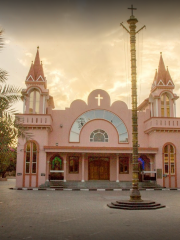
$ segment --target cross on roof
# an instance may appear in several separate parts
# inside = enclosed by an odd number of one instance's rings
[[[94,98],[97,99],[98,99],[98,106],[100,106],[100,100],[104,98],[100,96],[100,95],[99,93],[97,97]]]
[[[131,14],[133,17],[133,10],[137,10],[137,8],[133,8],[133,5],[130,6],[132,7],[127,9],[131,10]]]

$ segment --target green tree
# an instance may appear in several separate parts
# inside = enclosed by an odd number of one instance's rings
[[[3,177],[10,163],[10,159],[12,158],[12,154],[11,147],[15,147],[17,143],[17,137],[21,136],[27,138],[31,135],[23,128],[20,117],[15,117],[15,111],[13,108],[13,104],[21,100],[21,88],[13,86],[6,84],[8,73],[0,68],[0,171]],[[0,51],[3,47],[2,29],[0,32]]]

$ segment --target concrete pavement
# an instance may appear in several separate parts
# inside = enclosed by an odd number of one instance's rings
[[[180,239],[180,191],[141,191],[142,198],[145,200],[153,200],[162,204],[166,205],[166,208],[157,210],[148,210],[132,211],[111,209],[106,206],[112,201],[129,199],[129,191],[39,191],[26,191],[10,190],[9,187],[15,187],[15,179],[8,179],[8,182],[0,182],[0,240],[13,239],[11,240],[27,239],[50,240],[48,239],[71,240],[81,239],[86,240],[97,239],[109,240],[124,239],[128,240],[131,239],[135,240],[139,239],[172,240]]]

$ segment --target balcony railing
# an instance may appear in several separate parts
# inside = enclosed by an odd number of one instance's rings
[[[16,114],[16,118],[19,123],[23,124],[23,126],[32,127],[52,127],[52,119],[51,115],[36,114],[30,115],[32,114],[18,114],[17,116]]]
[[[147,133],[154,130],[180,130],[180,118],[162,118],[154,117],[156,118],[151,118],[145,121],[145,132]]]

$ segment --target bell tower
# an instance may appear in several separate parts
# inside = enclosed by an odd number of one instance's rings
[[[49,94],[49,90],[47,88],[47,81],[44,75],[43,66],[41,60],[40,62],[39,47],[37,47],[37,50],[34,62],[31,63],[30,69],[25,81],[27,88],[22,90],[22,98],[24,103],[23,108],[23,113],[26,114],[45,114],[50,113],[52,108],[54,108],[54,104],[53,99]]]
[[[151,91],[149,99],[151,107],[151,116],[154,117],[176,117],[176,101],[179,97],[177,95],[173,93],[175,86],[171,77],[168,67],[166,68],[163,60],[162,53],[160,53],[160,57],[158,69],[155,73],[154,80],[152,84]]]
[[[150,111],[151,117],[176,117],[176,100],[179,98],[173,91],[175,87],[174,83],[169,72],[168,66],[166,69],[163,59],[162,54],[163,53],[160,53],[160,57],[158,69],[156,69],[155,74],[150,93],[149,98],[145,99],[138,107],[138,111],[143,111],[147,109],[151,110]]]

